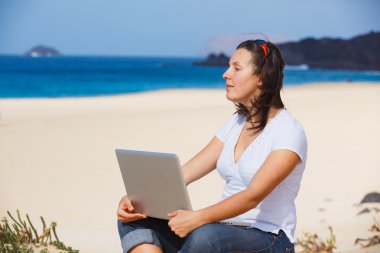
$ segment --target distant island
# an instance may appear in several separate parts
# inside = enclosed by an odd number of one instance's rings
[[[306,65],[310,68],[315,69],[354,70],[380,70],[380,32],[371,32],[367,34],[358,36],[348,40],[327,38],[317,39],[311,38],[307,38],[297,42],[293,42],[278,44],[284,57],[285,61],[287,65]],[[201,62],[194,62],[193,65],[204,66],[228,66],[228,60],[226,60],[224,54],[217,56],[214,54],[210,54],[206,60]]]
[[[25,53],[24,56],[31,57],[50,57],[59,56],[61,55],[58,50],[54,49],[54,48],[41,45],[39,45],[34,47]]]

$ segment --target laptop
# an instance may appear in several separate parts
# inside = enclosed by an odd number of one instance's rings
[[[130,150],[116,149],[115,151],[127,193],[137,213],[143,213],[150,217],[158,218],[168,220],[168,213],[178,209],[187,210],[192,210],[191,204],[187,189],[182,172],[181,166],[178,158],[176,154]],[[221,222],[231,225],[249,227],[251,223],[225,220]]]

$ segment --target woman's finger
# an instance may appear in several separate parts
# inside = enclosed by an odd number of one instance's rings
[[[171,212],[167,214],[169,217],[173,217],[177,215],[178,211],[178,210]]]
[[[141,219],[147,218],[147,216],[143,214],[137,213],[120,212],[118,212],[118,219],[125,222],[129,222]]]
[[[131,212],[135,209],[134,208],[131,201],[130,200],[127,196],[126,194],[121,200],[119,206],[119,207],[123,209],[127,209],[130,213]]]

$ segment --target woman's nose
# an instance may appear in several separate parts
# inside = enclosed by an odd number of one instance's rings
[[[225,79],[230,79],[229,70],[228,68],[223,74],[222,77]]]

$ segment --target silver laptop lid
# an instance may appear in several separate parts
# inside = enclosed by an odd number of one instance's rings
[[[145,213],[147,216],[169,220],[168,213],[178,209],[187,210],[192,210],[190,201],[182,173],[178,157],[174,154],[152,152],[116,149],[116,154],[128,196],[132,201],[136,212]]]

